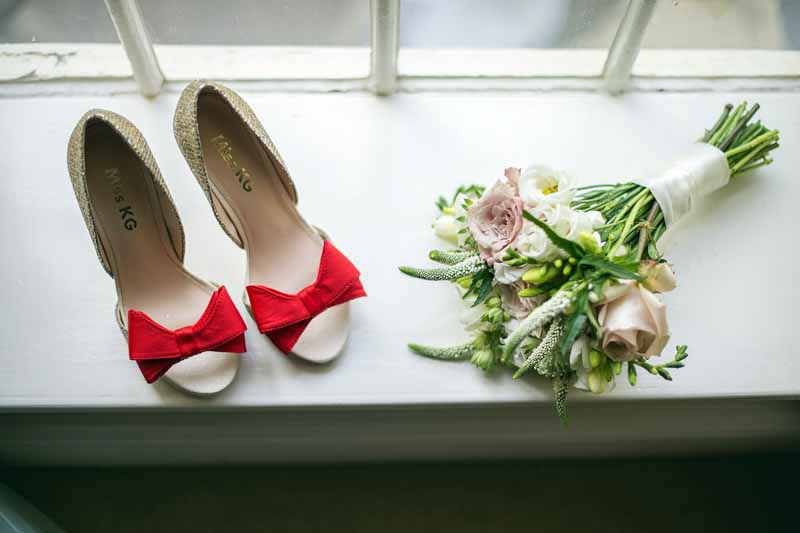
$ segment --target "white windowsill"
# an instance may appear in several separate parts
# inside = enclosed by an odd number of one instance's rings
[[[461,92],[402,94],[386,99],[366,94],[265,92],[234,82],[262,119],[297,180],[301,210],[310,221],[325,228],[361,269],[369,298],[354,302],[351,340],[340,360],[322,368],[287,359],[259,334],[246,314],[248,351],[233,387],[214,399],[187,398],[165,384],[147,385],[127,357],[126,344],[113,319],[114,287],[96,259],[69,184],[65,153],[68,134],[82,113],[92,107],[110,108],[128,117],[144,132],[171,189],[187,231],[187,266],[204,277],[226,283],[232,295],[241,293],[243,256],[218,227],[202,193],[179,154],[170,129],[177,95],[171,90],[151,100],[126,92],[118,94],[110,83],[79,82],[63,95],[0,97],[0,130],[5,154],[0,163],[2,274],[6,282],[0,324],[0,409],[12,440],[0,458],[23,452],[37,433],[17,416],[38,413],[168,412],[198,413],[218,410],[255,413],[316,409],[323,413],[406,408],[439,414],[441,407],[480,406],[476,414],[513,405],[495,424],[522,423],[528,411],[554,432],[538,451],[565,442],[556,429],[549,383],[538,379],[511,380],[505,372],[488,378],[469,364],[448,364],[416,357],[406,350],[405,342],[447,343],[461,339],[457,300],[448,284],[430,284],[401,276],[397,264],[425,264],[428,249],[445,246],[430,234],[434,198],[464,181],[489,182],[506,166],[542,162],[568,168],[585,183],[616,180],[656,170],[711,125],[725,101],[760,101],[762,121],[780,131],[785,145],[777,152],[775,164],[740,179],[699,206],[695,214],[669,236],[668,255],[679,276],[679,289],[667,297],[674,343],[689,344],[690,358],[671,383],[642,374],[639,386],[630,389],[622,378],[615,392],[599,397],[577,392],[569,395],[580,423],[596,432],[576,433],[575,442],[592,442],[602,419],[604,439],[612,443],[611,428],[621,427],[613,406],[623,400],[626,416],[643,418],[657,399],[661,416],[692,417],[687,399],[718,407],[720,427],[692,422],[698,443],[703,434],[742,436],[724,416],[737,397],[761,401],[800,398],[795,302],[800,301],[800,285],[792,282],[800,256],[794,245],[800,154],[791,145],[800,135],[800,93],[791,90],[766,92],[634,93],[617,98],[589,92]],[[796,435],[798,416],[795,401],[740,415],[746,421],[764,421],[740,430],[751,435]],[[642,423],[620,433],[632,443],[668,429]],[[340,423],[358,432],[362,420],[381,425],[373,418],[354,414]],[[294,429],[291,438],[306,439],[315,429]],[[68,424],[69,418],[49,418],[48,424]],[[311,445],[299,458],[317,453]],[[538,439],[534,430],[519,439]]]

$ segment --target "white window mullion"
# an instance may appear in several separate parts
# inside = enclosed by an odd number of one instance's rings
[[[164,81],[164,76],[159,65],[151,42],[147,33],[139,7],[136,0],[105,0],[106,5],[121,42],[127,55],[135,78],[143,95],[148,96],[154,96],[158,94]]]
[[[397,60],[399,45],[399,28],[400,0],[370,0],[371,16],[371,90],[380,95],[389,95],[395,92],[397,80]]]
[[[606,89],[612,94],[617,94],[623,91],[628,84],[633,67],[640,50],[644,35],[656,5],[656,0],[630,0],[608,53],[603,72]]]

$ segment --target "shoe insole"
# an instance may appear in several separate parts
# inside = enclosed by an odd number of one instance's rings
[[[198,124],[205,162],[213,192],[219,207],[228,213],[247,250],[247,284],[262,285],[291,294],[295,294],[316,280],[323,246],[323,239],[300,215],[280,177],[274,161],[255,135],[224,99],[212,93],[200,95],[198,103]],[[325,311],[311,322],[293,350],[295,354],[307,359],[319,362],[331,359],[337,355],[346,340],[349,317],[349,306],[341,305]]]
[[[120,312],[126,321],[128,309],[140,310],[165,327],[173,330],[194,324],[206,309],[215,287],[191,275],[183,266],[175,251],[169,231],[165,219],[165,209],[169,209],[153,183],[148,169],[114,129],[104,124],[90,124],[87,128],[85,145],[86,177],[90,200],[102,246],[111,265],[118,291]],[[190,392],[210,393],[223,382],[232,380],[238,365],[238,356],[208,357],[204,354],[184,360],[171,368],[166,375],[173,381],[183,381],[180,386],[191,390],[193,383],[201,389]],[[221,359],[232,359],[234,367]]]
[[[207,167],[214,188],[233,212],[235,222],[248,252],[247,267],[250,284],[260,284],[289,293],[295,293],[314,282],[322,250],[322,239],[301,217],[284,186],[272,160],[255,136],[224,100],[213,94],[203,94],[198,102],[200,135]]]

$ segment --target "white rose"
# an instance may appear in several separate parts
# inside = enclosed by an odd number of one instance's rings
[[[515,249],[521,254],[538,261],[545,262],[550,261],[560,256],[561,252],[559,248],[555,246],[542,229],[530,222],[526,221],[515,243]]]
[[[541,204],[559,204],[568,205],[574,195],[574,180],[572,176],[565,172],[541,165],[534,165],[529,167],[521,174],[518,187],[520,196],[525,203],[531,207],[535,207]]]
[[[435,233],[437,236],[445,240],[454,244],[458,244],[458,236],[459,226],[454,216],[446,214],[443,214],[435,220],[433,225]]]

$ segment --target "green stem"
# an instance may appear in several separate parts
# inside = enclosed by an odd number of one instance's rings
[[[726,152],[725,155],[729,158],[737,154],[745,152],[767,141],[771,141],[778,138],[779,132],[776,130],[771,130],[746,143]]]
[[[639,237],[637,253],[637,261],[640,261],[644,252],[648,240],[651,236],[652,223],[657,213],[660,211],[658,202],[654,200],[644,224],[643,228],[639,231]]]
[[[715,124],[711,129],[706,131],[701,141],[708,143],[713,136],[725,122],[733,106],[729,103],[724,106],[723,112]]]
[[[638,197],[638,201],[635,203],[628,216],[624,227],[619,237],[614,245],[610,250],[607,255],[609,259],[613,257],[620,245],[623,244],[631,228],[642,205],[646,201],[649,190],[645,188]]]

